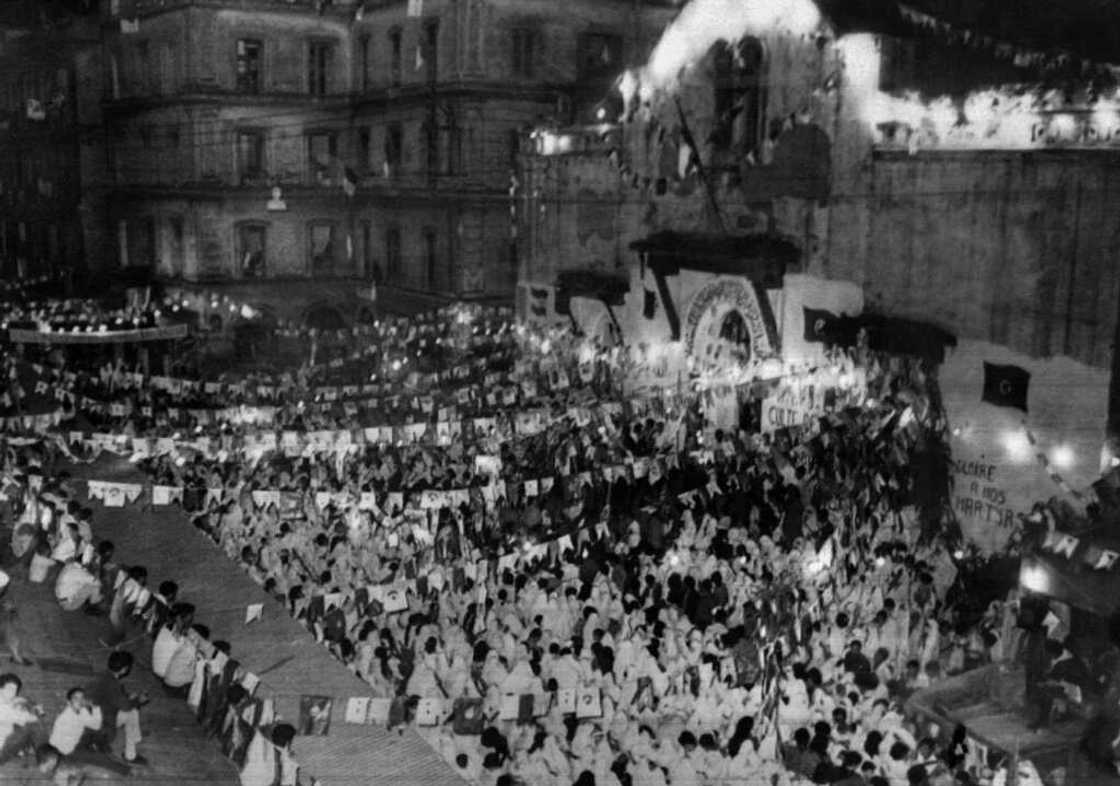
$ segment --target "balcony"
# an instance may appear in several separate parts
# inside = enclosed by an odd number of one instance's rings
[[[277,10],[313,14],[327,14],[351,17],[360,0],[275,0],[134,0],[135,16],[139,17],[175,9],[194,6],[219,7],[226,9],[255,11],[266,10]]]

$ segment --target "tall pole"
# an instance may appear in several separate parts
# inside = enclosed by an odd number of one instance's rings
[[[1117,303],[1117,313],[1112,352],[1108,396],[1108,409],[1106,431],[1106,438],[1107,452],[1109,456],[1120,457],[1120,299]],[[1111,467],[1103,465],[1102,472],[1108,472]]]
[[[690,163],[697,167],[697,172],[704,187],[712,218],[715,223],[717,231],[721,234],[726,232],[721,210],[717,201],[714,187],[700,157],[699,149],[690,128],[679,97],[674,98],[681,126],[683,140],[690,148],[691,152]]]

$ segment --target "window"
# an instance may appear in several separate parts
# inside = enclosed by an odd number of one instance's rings
[[[136,54],[137,62],[136,80],[137,88],[137,92],[142,95],[148,95],[152,90],[153,85],[151,56],[149,43],[146,41],[137,42]]]
[[[116,52],[111,52],[109,56],[109,60],[108,64],[109,70],[108,74],[110,86],[110,97],[115,100],[120,98],[121,94],[120,67],[120,55]]]
[[[149,150],[152,146],[153,126],[149,124],[142,124],[139,129],[139,134],[142,147]]]
[[[371,47],[371,39],[369,35],[362,35],[359,40],[359,55],[358,59],[360,71],[359,77],[359,83],[363,91],[369,89],[370,85]]]
[[[424,26],[424,50],[423,55],[426,68],[426,78],[429,83],[435,83],[438,78],[438,45],[440,24],[438,19],[434,19],[427,22]]]
[[[517,129],[510,129],[507,133],[507,143],[508,163],[510,170],[516,172],[519,165],[519,159],[521,147],[521,132]]]
[[[169,261],[171,275],[182,276],[184,264],[183,229],[183,219],[179,216],[170,216],[168,220],[169,252],[171,257]]]
[[[512,71],[515,76],[530,78],[535,77],[535,55],[537,36],[536,31],[524,28],[515,28],[512,35]]]
[[[169,95],[176,91],[176,68],[175,49],[169,44],[164,44],[160,47],[159,56],[159,80],[158,91],[160,95]]]
[[[328,184],[332,178],[332,170],[337,154],[336,135],[330,132],[316,132],[307,135],[307,142],[309,173],[314,181],[321,184]]]
[[[126,261],[126,265],[137,267],[152,267],[155,261],[156,237],[156,227],[154,219],[150,217],[144,217],[135,220],[129,224],[127,233],[128,247]]]
[[[422,125],[421,132],[425,153],[425,166],[429,178],[435,177],[439,172],[440,166],[439,143],[439,129],[434,118],[431,118]]]
[[[369,221],[362,221],[361,226],[362,256],[362,266],[364,278],[378,284],[379,277],[375,272],[372,245],[372,227]]]
[[[335,225],[330,222],[315,222],[309,226],[309,255],[310,271],[312,275],[328,275],[333,274],[335,266],[335,256],[337,252],[337,245],[335,241]]]
[[[580,36],[578,71],[580,78],[596,78],[607,77],[614,78],[622,65],[622,39],[620,35],[605,33],[591,33]]]
[[[326,42],[313,42],[309,44],[308,55],[308,92],[313,95],[324,96],[330,92],[330,72],[333,60],[333,44]]]
[[[714,74],[714,124],[710,139],[717,150],[743,156],[759,152],[763,138],[765,126],[765,99],[764,50],[759,39],[747,37],[733,47],[722,42],[715,45],[713,56]]]
[[[167,146],[172,149],[177,149],[181,143],[181,138],[180,129],[177,127],[172,127],[168,129],[167,142]]]
[[[264,277],[266,273],[266,226],[259,224],[242,224],[238,226],[237,235],[238,244],[237,249],[238,257],[237,268],[241,276],[249,278],[257,278]]]
[[[263,47],[259,40],[251,39],[238,39],[236,47],[236,82],[237,90],[244,93],[258,93],[261,89],[261,63]]]
[[[390,73],[391,85],[395,87],[400,86],[402,77],[402,31],[398,28],[393,28],[389,33],[390,50],[391,54],[390,59]]]
[[[239,130],[237,136],[238,152],[238,165],[241,184],[262,178],[265,173],[264,150],[264,136],[262,132],[253,130]]]
[[[400,122],[392,122],[387,126],[385,141],[385,160],[389,171],[388,174],[393,175],[398,172],[401,166],[403,152],[402,147],[403,137],[402,126]]]
[[[362,173],[367,172],[370,166],[371,146],[371,132],[369,128],[361,128],[358,132],[358,144],[357,157],[358,171]]]
[[[435,290],[437,282],[438,259],[436,233],[432,228],[425,228],[423,233],[425,268],[425,279],[426,287],[430,290]]]
[[[386,250],[387,280],[390,282],[396,282],[400,276],[401,270],[401,232],[399,226],[395,225],[390,225],[386,231]]]

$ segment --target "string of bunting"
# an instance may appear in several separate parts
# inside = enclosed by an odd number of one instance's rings
[[[1113,550],[1103,548],[1073,535],[1056,530],[1051,530],[1046,535],[1040,547],[1042,551],[1052,553],[1073,560],[1075,553],[1080,552],[1077,558],[1095,570],[1108,570],[1113,568],[1120,559],[1120,553]]]
[[[1072,64],[1078,64],[1083,72],[1093,68],[1102,68],[1117,76],[1117,66],[1110,63],[1093,63],[1087,59],[1077,58],[1069,52],[1054,50],[1047,52],[1029,48],[951,24],[903,3],[899,3],[897,7],[904,20],[926,31],[933,31],[950,43],[985,49],[1001,59],[1011,61],[1014,66],[1021,68],[1033,67],[1046,71],[1064,70]]]
[[[1025,434],[1031,446],[1036,449],[1035,456],[1052,481],[1065,493],[1082,502],[1086,501],[1084,494],[1070,486],[1069,484],[1053,465],[1044,451],[1038,449],[1038,441],[1034,433],[1024,424]]]

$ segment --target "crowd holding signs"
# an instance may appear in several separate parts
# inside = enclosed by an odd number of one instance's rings
[[[682,388],[624,397],[617,353],[566,333],[534,334],[494,311],[458,309],[383,324],[327,363],[263,377],[184,380],[137,375],[118,366],[90,369],[44,363],[33,369],[60,407],[48,424],[9,416],[9,444],[87,460],[106,450],[129,458],[149,476],[146,484],[91,481],[86,492],[108,506],[177,505],[377,693],[377,698],[306,696],[297,732],[329,735],[331,707],[343,707],[345,723],[414,724],[469,781],[490,784],[652,784],[841,782],[898,785],[993,775],[973,746],[902,717],[899,698],[947,674],[1002,656],[1007,615],[995,608],[981,627],[961,628],[943,600],[945,544],[934,535],[938,510],[917,492],[913,460],[942,442],[944,425],[931,403],[921,362],[856,350],[836,360],[859,371],[859,387],[784,379],[761,391],[759,416],[737,433],[706,430],[698,396]],[[231,670],[230,659],[195,635],[198,669],[189,694],[204,722],[221,726],[246,784],[270,784],[290,770],[285,742],[252,732],[275,719],[253,676]],[[133,607],[158,609],[161,600],[133,594]],[[170,606],[152,614],[154,633],[174,614]],[[250,604],[246,623],[261,616],[260,604]]]

